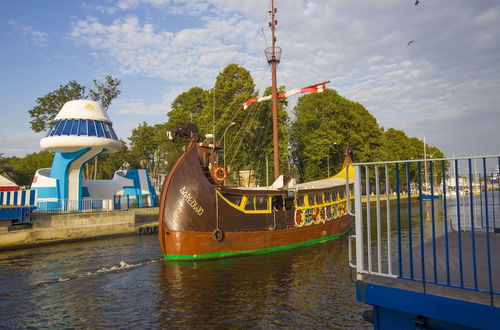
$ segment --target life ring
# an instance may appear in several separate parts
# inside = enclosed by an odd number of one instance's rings
[[[225,171],[224,167],[219,166],[214,168],[212,174],[215,180],[221,182],[225,180],[226,176],[226,169]]]
[[[212,237],[215,241],[219,241],[219,242],[223,240],[224,238],[224,233],[221,229],[217,228],[212,233]]]

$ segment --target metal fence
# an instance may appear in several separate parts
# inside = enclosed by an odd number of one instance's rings
[[[355,173],[354,190],[354,213],[352,213],[352,205],[348,205],[349,211],[355,218],[355,235],[349,237],[349,265],[356,269],[358,281],[370,276],[390,277],[496,294],[500,294],[500,235],[500,188],[498,172],[500,165],[500,156],[482,156],[480,157],[440,159],[352,164]],[[355,255],[351,245],[355,239]],[[349,191],[349,181],[345,187]]]
[[[23,206],[34,206],[36,199],[36,190],[17,190],[15,191],[0,191],[0,206],[5,205],[9,205],[14,206],[12,205]]]
[[[37,201],[36,206],[37,207],[34,212],[39,213],[49,213],[53,214],[66,213],[105,212],[123,210],[128,210],[133,208],[137,208],[157,206],[157,200],[151,201],[149,195],[134,196],[132,195],[126,195],[122,196],[116,196],[112,199],[102,200],[75,200],[61,199],[53,201]]]

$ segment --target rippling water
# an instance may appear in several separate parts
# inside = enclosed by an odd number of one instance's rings
[[[343,328],[354,329],[371,328],[371,324],[362,320],[361,312],[370,307],[356,302],[354,284],[351,279],[347,258],[347,237],[317,245],[269,254],[201,262],[166,262],[161,259],[156,236],[130,236],[124,237],[48,246],[0,253],[0,327],[15,328],[40,327],[51,328],[83,327],[98,328],[110,327],[117,328],[300,328]]]

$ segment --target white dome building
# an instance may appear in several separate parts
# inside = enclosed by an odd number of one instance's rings
[[[112,127],[112,123],[100,104],[94,101],[79,100],[75,100],[66,103],[57,115],[51,128],[45,137],[41,139],[40,144],[43,149],[58,152],[71,152],[90,147],[91,148],[104,149],[109,153],[118,151],[121,147],[121,143],[118,139]]]
[[[40,144],[43,149],[56,152],[51,169],[39,169],[36,173],[32,185],[32,189],[37,191],[37,204],[40,209],[40,203],[46,202],[51,203],[57,202],[56,206],[49,208],[82,209],[82,200],[112,200],[118,195],[133,196],[138,199],[148,194],[150,206],[157,197],[153,187],[147,170],[138,170],[118,171],[112,180],[84,180],[82,175],[85,164],[100,154],[117,152],[121,147],[121,143],[114,132],[111,121],[100,104],[94,101],[82,100],[75,100],[66,103],[56,117],[46,136],[40,140]]]

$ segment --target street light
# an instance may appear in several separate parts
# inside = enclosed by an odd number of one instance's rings
[[[330,171],[329,166],[330,168],[329,164],[330,166],[329,162],[330,164],[329,159],[329,152],[331,147],[337,145],[337,142],[334,142],[333,145],[332,145],[328,148],[327,157],[327,174],[328,172],[327,176],[329,179],[330,175]]]
[[[225,149],[226,144],[225,141],[225,136],[228,129],[232,126],[236,124],[235,122],[231,122],[226,128],[223,134],[223,157],[224,167],[226,167],[226,162],[225,158],[226,154]]]

